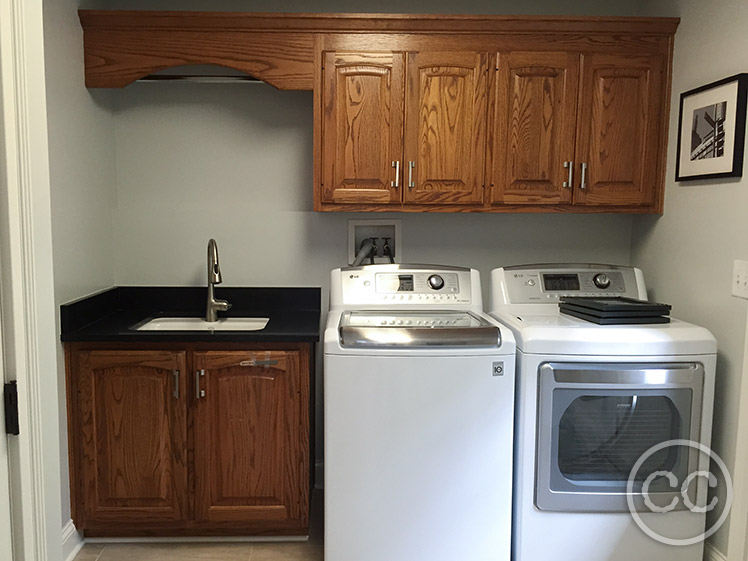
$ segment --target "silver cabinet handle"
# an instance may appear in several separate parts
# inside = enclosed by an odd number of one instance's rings
[[[395,169],[395,180],[391,182],[391,187],[399,187],[399,182],[400,164],[399,160],[397,161],[392,161],[392,165]]]
[[[566,161],[563,163],[563,167],[568,170],[568,180],[562,183],[564,188],[572,188],[573,174],[573,161]]]
[[[180,396],[179,380],[180,376],[180,371],[178,370],[174,370],[173,372],[174,380],[174,384],[173,397],[178,400]]]
[[[195,372],[195,380],[196,388],[195,386],[196,399],[199,399],[205,397],[205,391],[200,388],[200,384],[201,378],[205,376],[205,371],[202,369]]]
[[[415,161],[409,161],[409,171],[408,186],[411,190],[415,187],[415,183],[413,181],[413,170],[415,166]]]
[[[260,360],[252,359],[251,360],[247,360],[239,362],[240,366],[246,367],[253,366],[273,366],[278,364],[280,360],[274,359]]]
[[[582,161],[581,168],[581,181],[580,188],[585,190],[586,186],[586,179],[587,163],[583,162]]]

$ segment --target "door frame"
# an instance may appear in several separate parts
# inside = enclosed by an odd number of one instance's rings
[[[4,366],[7,377],[18,382],[20,436],[8,438],[9,464],[15,561],[56,561],[62,558],[61,490],[57,349],[55,321],[45,68],[44,61],[43,0],[0,0],[0,136],[4,141],[0,151],[0,253],[4,262],[0,274],[0,290],[3,331]]]
[[[13,531],[16,527],[13,514],[11,500],[11,483],[9,469],[9,463],[8,438],[0,428],[0,558],[12,560],[16,557],[13,551]],[[3,363],[4,352],[2,342],[2,315],[0,310],[0,382],[5,383],[5,371]],[[4,417],[4,400],[0,400],[0,418]],[[2,255],[0,255],[0,269],[2,266]]]

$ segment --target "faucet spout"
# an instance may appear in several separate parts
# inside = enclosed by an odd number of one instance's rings
[[[210,239],[208,243],[207,256],[207,295],[206,318],[206,322],[213,322],[217,321],[217,311],[226,311],[231,308],[231,304],[225,300],[216,299],[214,293],[214,286],[221,283],[222,279],[219,262],[217,244],[214,239]]]
[[[219,262],[217,242],[211,238],[208,243],[207,265],[208,271],[208,283],[217,284],[221,284],[222,279]]]

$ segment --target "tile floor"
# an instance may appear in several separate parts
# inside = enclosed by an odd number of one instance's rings
[[[143,543],[133,544],[111,543],[102,544],[86,543],[73,561],[323,561],[322,530],[323,515],[321,493],[315,492],[313,496],[310,537],[308,541],[300,542],[254,542],[232,543],[227,542],[195,543]]]
[[[307,542],[258,542],[256,543],[215,543],[133,544],[86,544],[76,557],[74,561],[323,561],[323,549],[321,545]]]

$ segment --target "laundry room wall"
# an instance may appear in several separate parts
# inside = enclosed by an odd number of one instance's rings
[[[388,214],[313,213],[312,209],[312,96],[310,92],[279,92],[266,85],[142,84],[117,92],[114,108],[117,170],[117,197],[114,211],[115,277],[116,284],[202,285],[206,283],[205,250],[210,236],[218,240],[224,283],[228,285],[315,285],[327,288],[330,268],[347,265],[347,219],[390,218],[402,220],[403,260],[413,262],[443,263],[480,268],[486,276],[492,267],[517,263],[560,260],[629,263],[631,217],[627,216],[584,215]]]
[[[525,262],[556,261],[596,261],[629,264],[632,217],[617,215],[494,215],[314,213],[312,209],[312,96],[310,92],[281,92],[263,84],[133,84],[121,90],[88,90],[84,87],[82,37],[76,9],[128,9],[332,12],[389,12],[606,15],[639,15],[644,0],[601,3],[596,0],[529,0],[520,4],[509,0],[419,0],[405,4],[399,1],[325,0],[304,1],[282,0],[45,0],[46,45],[56,303],[60,304],[113,285],[204,285],[205,249],[209,237],[218,239],[225,285],[322,286],[326,305],[330,269],[347,263],[347,219],[388,218],[402,219],[403,255],[404,260],[478,267],[486,278],[492,267]],[[63,361],[59,361],[63,481],[68,481]],[[63,484],[63,524],[69,519],[69,489]]]
[[[744,71],[748,68],[748,37],[745,33],[748,17],[745,0],[722,0],[718,2],[705,2],[697,0],[661,0],[650,2],[648,9],[654,15],[681,16],[681,23],[676,33],[665,202],[665,214],[661,217],[634,217],[632,244],[632,263],[644,270],[652,299],[673,304],[673,315],[708,327],[718,340],[717,384],[713,438],[713,446],[734,474],[736,442],[739,435],[737,423],[744,348],[747,302],[730,296],[733,259],[748,259],[748,221],[745,216],[748,205],[748,178],[723,180],[675,182],[675,161],[680,93]],[[709,541],[723,555],[728,554],[728,525],[724,525]]]
[[[115,194],[114,123],[110,107],[106,100],[111,91],[88,91],[84,86],[83,43],[77,9],[93,6],[76,0],[44,1],[45,59],[53,248],[55,305],[58,311],[61,303],[110,287],[114,284],[114,264],[115,252],[112,223]],[[67,432],[64,367],[62,345],[58,344],[59,429],[61,446],[62,516],[63,527],[70,521],[69,480],[67,456]],[[59,310],[56,329],[59,334]]]
[[[514,263],[563,260],[629,263],[631,217],[611,215],[463,215],[459,214],[399,215],[320,213],[312,212],[312,92],[281,92],[263,84],[158,84],[142,83],[114,92],[112,108],[116,140],[116,203],[113,213],[115,253],[114,275],[116,284],[204,284],[204,247],[210,237],[218,239],[225,284],[320,285],[327,291],[329,269],[347,264],[347,219],[395,217],[402,220],[403,260],[440,263],[478,267],[486,277],[492,267]],[[402,3],[391,0],[374,3],[359,0],[275,1],[264,0],[180,1],[110,0],[105,7],[116,9],[168,9],[269,11],[491,13],[638,15],[642,1],[603,3],[588,0],[566,1],[529,1],[520,5],[510,1],[468,0],[459,4],[444,0]]]

